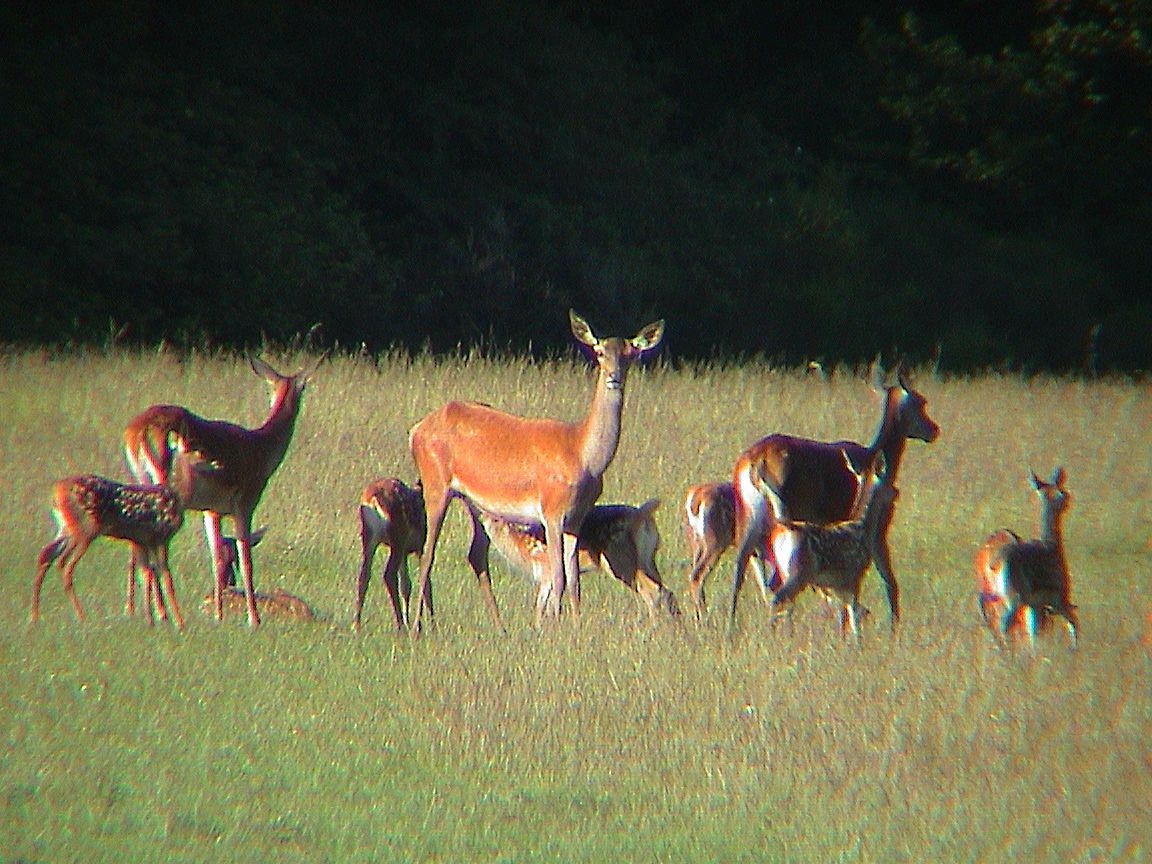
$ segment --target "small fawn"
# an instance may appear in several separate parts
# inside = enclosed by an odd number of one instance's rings
[[[611,575],[635,593],[644,603],[650,616],[663,609],[674,617],[681,614],[674,596],[662,583],[655,559],[660,542],[659,532],[652,514],[659,505],[659,499],[652,499],[637,507],[623,504],[595,505],[586,514],[579,531],[577,544],[578,566],[582,569],[594,567],[607,570]],[[481,537],[489,537],[506,559],[515,566],[529,569],[537,586],[537,612],[547,607],[553,587],[548,570],[548,551],[541,526],[514,523],[480,511],[477,516],[484,530],[476,533],[468,560],[475,563],[476,542],[484,543]]]
[[[408,567],[408,555],[422,554],[426,533],[426,519],[421,485],[418,481],[414,489],[395,477],[373,480],[364,488],[359,507],[362,548],[361,565],[357,579],[352,628],[358,630],[361,624],[361,615],[376,549],[383,544],[390,549],[381,577],[391,601],[397,627],[403,630],[407,627],[407,613],[411,584]],[[431,582],[425,590],[425,601],[431,610]]]
[[[825,525],[784,520],[774,520],[769,532],[769,551],[778,569],[781,583],[774,596],[774,605],[789,603],[806,586],[811,585],[827,594],[834,594],[841,603],[841,631],[846,637],[848,629],[860,640],[859,620],[867,612],[859,603],[860,585],[869,567],[876,559],[878,549],[886,542],[884,537],[898,492],[884,475],[885,458],[880,452],[859,477],[859,491],[849,520]],[[850,471],[856,473],[845,450],[844,461]],[[777,491],[769,487],[769,494],[776,495]]]
[[[721,555],[734,544],[735,522],[735,487],[731,481],[711,481],[690,486],[685,492],[683,525],[691,556],[691,564],[688,580],[689,595],[696,620],[701,621],[704,604],[704,583],[715,567]],[[779,583],[769,583],[759,553],[754,552],[749,560],[764,601],[770,604],[772,593]]]
[[[1060,615],[1066,620],[1072,647],[1076,647],[1078,626],[1077,607],[1070,603],[1070,581],[1063,543],[1061,521],[1070,504],[1070,495],[1064,487],[1066,476],[1064,469],[1058,466],[1048,483],[1040,480],[1034,472],[1030,472],[1030,482],[1039,499],[1039,539],[1025,541],[1006,528],[991,533],[977,549],[975,560],[978,603],[985,623],[999,642],[1023,631],[1033,648],[1037,628],[1046,629],[1051,615]]]
[[[175,627],[182,630],[183,622],[174,591],[168,562],[169,542],[183,524],[185,507],[196,473],[206,465],[200,453],[188,450],[184,439],[176,436],[177,446],[172,468],[165,484],[125,484],[95,475],[74,475],[53,484],[53,514],[58,526],[57,536],[39,552],[31,599],[30,621],[38,621],[40,589],[48,567],[56,560],[63,573],[63,585],[79,620],[83,620],[84,614],[73,586],[73,571],[90,544],[100,535],[125,540],[132,546],[132,560],[144,567],[147,597],[155,602],[155,612],[164,621],[167,617],[164,593],[170,598]],[[163,592],[156,578],[157,567],[163,578]],[[149,619],[153,620],[153,605],[149,602]]]

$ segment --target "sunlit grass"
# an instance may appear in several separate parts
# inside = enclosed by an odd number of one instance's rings
[[[465,518],[453,507],[435,572],[437,626],[415,645],[392,631],[382,586],[370,586],[362,634],[348,632],[359,551],[355,505],[364,482],[386,474],[414,480],[406,430],[449,397],[478,398],[519,413],[576,418],[586,403],[593,375],[580,363],[339,357],[322,366],[307,394],[292,446],[256,514],[269,533],[256,552],[257,582],[299,593],[323,615],[317,624],[271,621],[253,633],[236,616],[219,627],[198,608],[210,582],[197,519],[172,544],[177,591],[190,625],[183,635],[122,616],[126,549],[108,540],[96,543],[77,569],[77,588],[90,620],[76,624],[53,570],[45,582],[39,626],[26,627],[32,561],[52,533],[46,502],[50,481],[81,470],[122,477],[118,435],[128,417],[152,402],[172,402],[255,426],[267,410],[265,387],[240,358],[114,352],[49,359],[29,351],[0,362],[0,564],[6,589],[0,609],[0,735],[0,861],[126,860],[229,861],[702,860],[869,861],[930,860],[1138,861],[1152,854],[1152,734],[1148,679],[1151,649],[1139,642],[1151,602],[1152,394],[1144,384],[998,376],[917,380],[943,433],[935,445],[909,444],[892,542],[905,615],[897,634],[889,634],[880,580],[868,577],[863,601],[872,608],[862,647],[840,642],[834,623],[812,596],[801,597],[793,626],[769,627],[758,596],[744,592],[736,640],[724,640],[720,603],[730,577],[728,556],[708,585],[711,604],[703,626],[648,623],[634,600],[609,578],[586,575],[584,615],[538,632],[532,628],[532,587],[495,558],[495,590],[510,633],[493,634],[465,559]],[[630,378],[621,448],[605,479],[604,502],[662,498],[660,567],[670,588],[683,591],[687,553],[679,524],[679,497],[688,483],[726,476],[737,450],[770,430],[867,441],[877,423],[877,401],[863,381],[844,370],[827,378],[754,365],[637,369]],[[1074,654],[1058,631],[1041,639],[1036,657],[998,651],[980,625],[972,594],[971,555],[986,532],[1002,526],[1033,535],[1037,510],[1025,472],[1047,473],[1063,463],[1073,498],[1065,533],[1084,633]],[[305,357],[270,357],[277,368],[304,366]]]

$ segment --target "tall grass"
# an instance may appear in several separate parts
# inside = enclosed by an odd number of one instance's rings
[[[182,403],[205,415],[256,425],[267,410],[265,387],[238,358],[118,352],[57,357],[18,351],[0,359],[0,619],[0,862],[143,860],[429,861],[616,860],[882,861],[923,860],[1140,861],[1152,854],[1152,731],[1148,647],[1139,640],[1151,609],[1152,391],[1137,383],[995,376],[917,381],[943,434],[934,445],[909,444],[891,545],[906,614],[892,635],[878,578],[868,577],[864,646],[845,643],[815,597],[801,596],[793,627],[770,627],[759,599],[746,590],[736,640],[723,639],[721,599],[730,575],[730,555],[708,586],[712,604],[702,626],[649,622],[613,579],[587,574],[582,617],[535,631],[530,582],[495,562],[495,590],[510,633],[493,633],[464,558],[467,538],[462,508],[453,507],[435,570],[437,626],[415,645],[392,630],[384,591],[373,583],[359,636],[348,630],[359,550],[355,503],[365,481],[384,474],[414,479],[406,438],[409,425],[450,397],[478,398],[519,413],[576,418],[587,403],[591,372],[563,361],[341,357],[323,365],[307,394],[292,446],[256,514],[270,531],[256,553],[256,581],[300,594],[324,614],[319,624],[270,621],[251,632],[238,615],[218,625],[195,608],[210,583],[197,519],[173,543],[172,565],[190,625],[183,635],[122,616],[126,549],[107,540],[96,543],[77,569],[77,588],[90,619],[75,623],[54,571],[46,581],[39,625],[25,624],[35,552],[52,536],[46,497],[51,480],[78,471],[120,476],[119,434],[128,417],[154,401]],[[754,365],[635,369],[629,382],[621,447],[606,476],[604,502],[662,497],[660,564],[669,587],[683,591],[687,554],[679,523],[679,497],[688,483],[727,475],[737,450],[769,431],[868,441],[878,419],[878,401],[863,381],[843,370],[827,378]],[[1083,628],[1078,652],[1056,632],[1041,639],[1035,656],[995,649],[972,599],[971,555],[986,532],[1002,525],[1033,535],[1037,508],[1025,472],[1046,472],[1065,464],[1073,497],[1065,534]],[[269,357],[278,368],[303,366],[306,357]]]

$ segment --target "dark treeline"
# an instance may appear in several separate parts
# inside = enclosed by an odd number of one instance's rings
[[[894,351],[961,370],[1004,364],[1030,369],[1150,370],[1152,219],[1152,11],[1146,0],[787,3],[620,0],[553,0],[179,4],[127,0],[115,3],[8,3],[0,15],[0,341],[39,344],[132,342],[240,346],[287,339],[321,321],[323,338],[346,347],[452,349],[459,345],[550,351],[568,343],[565,309],[575,306],[602,331],[624,332],[663,315],[673,355],[691,358],[747,356],[853,362]]]

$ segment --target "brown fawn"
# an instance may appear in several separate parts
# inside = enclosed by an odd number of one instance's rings
[[[381,478],[368,483],[362,494],[359,507],[360,531],[362,546],[361,564],[357,579],[352,626],[353,631],[360,629],[362,610],[371,573],[371,567],[377,548],[382,545],[388,547],[388,556],[381,576],[390,598],[397,628],[404,630],[408,625],[407,615],[411,586],[407,557],[422,554],[426,533],[426,518],[420,482],[413,489],[397,478]],[[426,585],[425,601],[431,614],[431,582]]]
[[[659,505],[659,499],[652,499],[637,507],[623,504],[595,505],[586,514],[579,530],[577,544],[578,565],[583,569],[594,568],[603,569],[636,594],[645,605],[650,616],[654,616],[662,609],[674,617],[680,614],[674,595],[662,583],[655,559],[660,542],[659,532],[652,514]],[[473,546],[468,555],[475,571],[479,561],[488,559],[486,545],[488,538],[512,565],[530,570],[537,589],[537,613],[547,606],[553,587],[548,570],[549,558],[542,526],[514,523],[477,511],[482,530],[474,532]]]
[[[704,609],[704,582],[715,568],[721,555],[734,544],[735,518],[735,489],[732,481],[712,481],[692,485],[686,490],[683,507],[683,525],[691,560],[688,585],[695,618],[699,623]],[[758,551],[754,551],[749,561],[764,601],[770,604],[773,590],[779,583],[773,584],[768,580]]]
[[[879,452],[859,477],[858,492],[851,519],[826,525],[809,522],[775,520],[769,531],[769,551],[777,568],[781,583],[773,598],[774,605],[789,604],[801,590],[810,585],[838,598],[841,605],[841,632],[846,636],[849,629],[860,640],[859,620],[866,611],[859,603],[860,586],[868,569],[875,559],[875,551],[881,545],[898,492],[885,475],[884,454]],[[848,454],[844,451],[843,458],[850,471],[855,472]],[[777,496],[779,491],[769,486],[769,493]]]
[[[124,540],[130,544],[134,561],[144,568],[150,621],[155,611],[163,621],[168,617],[163,594],[171,601],[174,624],[183,630],[183,621],[174,592],[168,560],[170,540],[183,524],[184,514],[195,476],[203,470],[210,470],[199,453],[188,450],[184,438],[179,438],[165,484],[125,484],[95,475],[75,475],[56,482],[53,487],[53,513],[58,525],[58,535],[39,552],[32,591],[30,620],[38,620],[40,589],[48,567],[56,560],[62,571],[64,590],[70,599],[78,619],[83,620],[84,614],[73,587],[73,571],[89,546],[99,535]],[[163,592],[156,578],[157,568],[163,577]]]
[[[286,454],[302,402],[303,391],[326,354],[309,367],[292,375],[282,375],[263,360],[253,356],[249,361],[254,372],[265,379],[271,387],[271,407],[263,424],[251,430],[226,421],[205,419],[178,405],[152,405],[131,420],[124,431],[124,456],[136,481],[163,482],[171,455],[165,445],[171,432],[182,430],[192,448],[202,451],[215,469],[203,481],[198,477],[186,506],[203,512],[205,533],[213,565],[215,610],[218,620],[223,614],[223,594],[227,577],[220,524],[221,517],[233,518],[240,570],[247,599],[249,625],[260,624],[254,596],[251,549],[252,517],[269,481]]]
[[[1059,615],[1065,619],[1073,649],[1077,641],[1078,619],[1075,606],[1070,602],[1070,580],[1062,537],[1062,519],[1070,504],[1070,495],[1064,487],[1066,476],[1064,469],[1058,466],[1048,483],[1040,480],[1034,472],[1030,472],[1030,482],[1039,499],[1039,538],[1026,541],[1007,529],[998,530],[989,535],[976,551],[975,564],[978,603],[985,623],[999,642],[1023,632],[1032,648],[1037,629],[1046,629],[1050,616]]]

